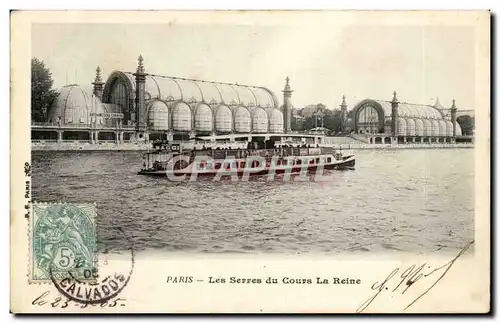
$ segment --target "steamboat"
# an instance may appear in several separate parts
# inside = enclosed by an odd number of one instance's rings
[[[264,142],[249,142],[246,148],[233,149],[229,147],[223,148],[184,148],[182,144],[165,142],[155,143],[152,150],[143,155],[143,167],[137,174],[142,175],[193,178],[191,177],[239,176],[259,176],[273,174],[297,174],[302,172],[313,173],[324,170],[352,170],[355,166],[355,156],[351,154],[343,154],[341,150],[336,150],[329,147],[314,147],[310,144],[295,145],[281,144],[277,145],[272,141],[268,140]]]

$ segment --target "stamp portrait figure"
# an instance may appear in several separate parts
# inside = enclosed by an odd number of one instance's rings
[[[50,205],[36,204],[34,208],[32,239],[32,262],[31,279],[36,281],[45,280],[50,280],[50,275],[61,278],[70,273],[74,276],[83,279],[90,278],[89,273],[96,272],[95,263],[96,240],[95,225],[93,221],[94,207],[87,205],[77,205],[55,204]]]

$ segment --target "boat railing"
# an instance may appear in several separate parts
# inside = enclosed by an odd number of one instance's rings
[[[328,147],[278,147],[280,148],[266,149],[219,149],[183,150],[180,154],[191,156],[207,156],[214,159],[245,158],[253,156],[257,156],[270,158],[274,156],[286,157],[291,156],[310,156],[334,153],[335,149]],[[154,154],[162,153],[161,149],[154,152]]]
[[[281,148],[267,149],[216,149],[194,150],[184,150],[178,153],[189,158],[188,164],[190,164],[197,159],[195,157],[208,157],[215,160],[238,159],[245,159],[253,156],[257,156],[265,158],[269,160],[274,157],[287,158],[292,157],[317,158],[318,155],[332,154],[336,160],[342,159],[342,155],[340,151],[329,147],[317,147],[313,148],[305,147],[279,147]],[[169,159],[173,156],[171,151],[157,149],[144,154],[144,167],[160,170],[166,169]]]

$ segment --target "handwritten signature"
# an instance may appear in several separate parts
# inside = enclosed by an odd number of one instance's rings
[[[422,281],[431,276],[435,276],[436,273],[441,272],[441,274],[428,289],[427,289],[417,297],[412,300],[404,309],[405,310],[409,308],[425,295],[446,275],[457,259],[467,251],[475,242],[471,241],[449,262],[437,268],[433,269],[428,272],[424,273],[425,268],[429,267],[426,262],[418,266],[414,264],[402,271],[400,268],[396,268],[390,272],[388,276],[382,281],[377,281],[371,286],[371,290],[377,291],[360,305],[356,312],[361,314],[383,291],[392,292],[401,291],[401,294],[403,294],[418,281]],[[399,279],[399,282],[391,291],[389,287],[389,282],[397,282]]]
[[[104,308],[108,307],[111,308],[119,306],[125,306],[126,299],[122,298],[118,298],[98,304],[77,303],[69,299],[58,296],[54,297],[50,296],[50,291],[45,291],[34,299],[32,302],[32,306],[50,306],[53,308],[59,308],[63,309],[71,306],[80,308],[95,307],[100,306],[98,307]]]

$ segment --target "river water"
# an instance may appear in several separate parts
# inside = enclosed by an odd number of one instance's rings
[[[33,199],[37,201],[97,202],[97,228],[100,249],[121,249],[133,244],[135,250],[206,253],[272,253],[287,254],[368,252],[372,253],[403,252],[419,253],[460,249],[474,237],[474,149],[423,149],[417,150],[372,150],[356,151],[356,169],[349,171],[331,171],[325,175],[328,180],[319,182],[311,181],[289,182],[255,179],[248,182],[204,181],[181,183],[170,182],[165,178],[152,178],[135,174],[142,163],[141,152],[34,152],[32,158],[33,180],[32,185]]]

